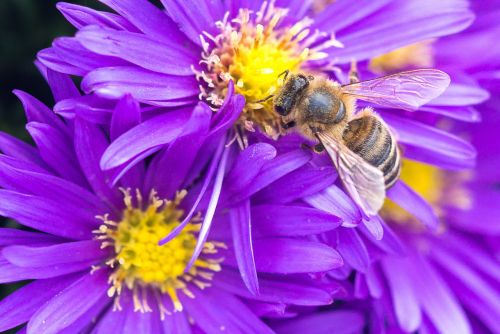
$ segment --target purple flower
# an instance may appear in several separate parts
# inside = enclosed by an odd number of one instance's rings
[[[145,333],[172,332],[272,332],[260,317],[286,317],[288,307],[310,307],[332,303],[332,297],[346,295],[341,284],[312,280],[309,275],[325,272],[342,265],[342,259],[333,248],[302,236],[332,230],[340,225],[339,219],[322,211],[294,203],[296,198],[315,191],[319,184],[302,184],[286,189],[279,185],[295,178],[323,177],[322,169],[310,164],[311,154],[300,150],[277,156],[274,146],[263,143],[254,144],[239,152],[234,144],[225,149],[219,144],[238,111],[232,106],[242,104],[240,96],[227,95],[230,100],[215,117],[203,102],[188,113],[183,109],[147,118],[136,100],[127,94],[112,109],[109,127],[94,124],[79,116],[70,121],[62,121],[51,110],[27,93],[16,91],[26,110],[27,129],[37,146],[31,146],[4,133],[0,134],[0,214],[15,220],[31,230],[0,228],[0,283],[34,280],[0,302],[0,329],[4,330],[26,323],[28,333],[56,333],[128,331]],[[155,132],[155,125],[163,130],[155,138],[162,144],[148,160],[138,159],[126,169],[101,170],[98,162],[112,140],[115,144],[124,132],[137,134],[138,146],[144,131]],[[68,77],[42,67],[56,96],[71,96],[77,92]],[[249,241],[248,221],[255,216],[252,259],[246,251]],[[264,198],[273,194],[281,196],[281,204],[268,204]],[[214,165],[211,156],[222,150],[221,164]],[[209,235],[205,227],[213,218],[218,223]],[[319,187],[327,187],[334,179],[320,181]],[[157,244],[167,235],[169,240],[163,247]],[[240,278],[238,266],[243,273],[256,276]],[[300,217],[308,217],[310,224],[302,224]],[[179,229],[182,220],[188,223]],[[214,198],[218,199],[217,213]]]
[[[180,108],[189,112],[200,98],[217,110],[232,90],[245,97],[245,103],[226,138],[235,138],[242,149],[251,143],[273,139],[281,132],[279,118],[266,98],[276,90],[279,74],[286,70],[303,70],[323,73],[345,83],[348,63],[353,59],[359,62],[362,79],[370,79],[374,74],[369,71],[369,60],[395,48],[458,32],[470,24],[474,17],[464,0],[423,3],[419,1],[373,1],[361,4],[348,1],[336,2],[315,16],[310,1],[300,6],[286,1],[268,2],[200,3],[198,8],[190,2],[161,1],[166,10],[159,9],[147,1],[101,1],[117,13],[98,12],[85,7],[61,3],[58,8],[78,30],[76,36],[56,39],[52,47],[39,53],[38,60],[52,70],[83,77],[82,88],[89,95],[60,101],[55,108],[56,113],[70,119],[77,115],[99,124],[109,124],[110,118],[107,105],[124,94],[131,94],[148,108],[142,108],[149,115],[164,114]],[[408,120],[405,113],[376,109],[396,134],[406,157],[450,169],[470,168],[474,164],[475,152],[473,147],[462,139],[424,122]],[[143,126],[142,131],[132,130],[116,140],[103,155],[100,166],[105,170],[124,169],[163,145],[155,139],[156,133]],[[446,93],[421,110],[432,117],[457,114],[448,109],[468,110],[461,117],[472,121],[477,114],[469,112],[470,106],[487,98],[487,92],[465,80],[451,85]],[[435,225],[436,218],[428,204],[407,186],[399,182],[388,195],[426,224]],[[381,227],[372,221],[369,228],[379,239]],[[359,225],[360,217],[346,220],[343,225]],[[220,161],[222,151],[212,157],[217,165]],[[331,161],[325,156],[321,165],[331,166]],[[303,140],[291,140],[297,148]],[[151,124],[159,132],[162,124]],[[413,203],[403,200],[407,196]],[[303,17],[312,14],[313,19]],[[200,9],[206,14],[198,15]]]
[[[461,31],[471,24],[474,16],[464,0],[355,1],[339,0],[314,16],[311,1],[243,1],[223,2],[162,0],[162,9],[145,0],[100,0],[116,13],[102,12],[61,2],[57,7],[78,30],[75,36],[56,39],[51,47],[38,53],[38,64],[52,88],[57,103],[53,110],[66,120],[62,121],[27,94],[19,93],[28,115],[28,128],[38,148],[34,149],[5,136],[3,151],[11,163],[4,173],[4,214],[44,233],[39,245],[40,233],[16,235],[18,241],[2,250],[7,276],[4,282],[26,279],[39,279],[2,302],[6,310],[29,299],[29,290],[47,281],[47,293],[17,316],[7,313],[6,327],[29,321],[28,331],[56,332],[63,329],[72,332],[91,326],[89,319],[98,318],[97,328],[106,331],[119,325],[141,332],[157,332],[159,328],[213,332],[270,332],[259,317],[276,318],[305,314],[291,323],[271,323],[278,332],[299,329],[311,321],[318,330],[325,318],[333,319],[330,330],[357,331],[363,326],[358,309],[311,313],[345,291],[339,283],[356,270],[355,295],[363,298],[373,286],[367,277],[387,259],[403,251],[396,233],[378,216],[366,219],[352,200],[336,184],[336,174],[327,155],[313,156],[299,147],[305,140],[296,133],[280,137],[281,121],[267,98],[276,91],[280,73],[286,70],[316,72],[345,83],[350,60],[357,60],[362,80],[392,71],[391,60],[377,58],[395,49],[419,42],[423,56],[431,40]],[[474,167],[476,151],[467,141],[436,126],[444,119],[478,120],[474,106],[488,98],[488,92],[479,86],[470,73],[460,73],[450,68],[453,82],[447,91],[414,115],[387,109],[376,109],[396,134],[406,158],[452,170]],[[412,215],[407,221],[417,221],[434,230],[439,227],[439,216],[432,202],[400,180],[387,196]],[[48,180],[39,181],[32,174],[50,175],[70,191],[56,193]],[[82,96],[67,75],[82,76]],[[392,312],[379,306],[374,314],[385,320]],[[418,269],[430,277],[434,274],[423,259]],[[60,305],[72,303],[77,312],[68,313]],[[168,265],[152,260],[173,257],[177,259]],[[159,323],[160,315],[183,309]],[[408,60],[402,67],[424,66]],[[29,211],[23,210],[27,199],[33,202]],[[215,302],[228,304],[223,308],[211,307]],[[118,188],[125,188],[125,203]],[[423,319],[441,326],[435,318]],[[157,225],[169,217],[169,225]],[[113,307],[106,292],[116,300]],[[147,269],[135,270],[140,262]],[[415,262],[423,255],[415,251]],[[94,250],[70,248],[76,245]],[[89,267],[96,266],[92,276]]]
[[[365,312],[370,332],[478,333],[487,332],[499,332],[498,321],[500,314],[499,266],[498,257],[498,230],[500,226],[498,210],[498,145],[493,144],[498,125],[498,94],[500,90],[496,76],[500,63],[483,55],[485,45],[472,44],[471,40],[490,41],[497,32],[495,17],[499,14],[498,4],[487,2],[486,9],[477,5],[478,22],[461,34],[440,39],[424,45],[416,45],[395,51],[387,56],[393,63],[385,64],[382,57],[367,65],[367,70],[377,64],[377,70],[402,70],[381,65],[394,65],[395,60],[408,60],[408,52],[422,47],[429,48],[432,64],[472,85],[461,94],[453,97],[449,92],[436,100],[457,101],[464,98],[476,106],[466,108],[453,103],[441,109],[441,115],[451,116],[454,112],[457,120],[483,122],[475,124],[446,120],[438,116],[408,115],[413,124],[444,126],[471,139],[478,152],[476,169],[458,172],[452,164],[439,169],[434,166],[413,161],[405,160],[402,171],[402,182],[389,191],[389,197],[414,216],[407,213],[392,203],[387,203],[381,212],[381,219],[375,218],[380,225],[381,240],[376,240],[373,233],[367,233],[367,221],[355,229],[338,229],[324,234],[327,244],[336,245],[346,265],[328,274],[331,278],[340,279],[355,276],[352,287],[356,301],[343,305],[343,309]],[[332,187],[305,200],[317,207],[330,208],[331,212],[344,210],[344,221],[356,218],[354,210],[344,203],[334,202],[338,190]],[[290,328],[296,324],[315,326],[317,315],[306,315],[298,319],[279,322],[275,328]],[[460,57],[456,60],[451,54],[459,50],[465,53],[472,62],[466,62]],[[491,100],[481,104],[489,95],[479,86],[478,81],[490,89]],[[333,322],[336,318],[336,311],[330,310]],[[330,313],[321,313],[326,323]],[[497,48],[490,46],[492,54],[498,52]],[[409,157],[424,162],[432,162],[416,157]],[[412,67],[412,62],[400,63]],[[402,183],[406,181],[413,191]]]
[[[371,78],[374,74],[368,71],[370,59],[402,46],[458,32],[470,24],[474,17],[464,0],[423,3],[419,1],[376,1],[360,4],[348,1],[336,2],[318,14],[313,14],[311,1],[300,6],[286,1],[217,3],[200,3],[198,8],[191,2],[162,1],[164,11],[145,1],[107,1],[101,1],[117,13],[98,12],[88,8],[64,3],[57,7],[78,30],[75,37],[64,37],[55,40],[52,47],[40,52],[37,58],[41,63],[56,71],[83,77],[82,88],[89,95],[79,98],[61,100],[54,110],[68,119],[78,115],[100,124],[109,124],[110,118],[105,105],[127,93],[150,107],[143,109],[149,114],[161,114],[177,108],[192,109],[200,98],[217,111],[234,84],[234,92],[246,98],[241,113],[234,121],[234,133],[227,134],[244,148],[250,142],[262,140],[260,133],[275,139],[282,130],[279,117],[272,108],[272,100],[264,100],[277,89],[279,74],[286,70],[319,72],[345,83],[347,67],[352,59],[358,60],[363,80]],[[395,132],[407,158],[434,164],[443,168],[460,169],[473,167],[475,154],[474,149],[462,139],[427,124],[408,120],[403,113],[376,109]],[[445,94],[422,109],[424,114],[453,116],[472,120],[477,115],[469,113],[470,105],[484,101],[488,93],[466,80],[452,84]],[[125,134],[104,153],[101,163],[103,169],[124,168],[159,144],[146,135],[140,145],[128,145],[134,141],[130,134]],[[432,217],[424,213],[419,218],[432,225]],[[400,198],[398,192],[394,190],[393,198]],[[466,110],[461,114],[451,109]],[[390,18],[405,18],[400,22]]]

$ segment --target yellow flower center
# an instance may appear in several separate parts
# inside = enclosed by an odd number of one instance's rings
[[[400,179],[432,205],[435,209],[439,209],[439,201],[442,195],[443,187],[443,172],[439,169],[433,166],[405,159],[402,166]],[[394,222],[405,224],[410,224],[418,227],[420,224],[415,218],[389,199],[387,199],[382,209],[381,214],[384,218]]]
[[[452,172],[444,171],[434,166],[418,162],[404,159],[402,167],[400,179],[429,203],[434,209],[438,216],[444,215],[444,206],[451,206],[466,209],[472,207],[471,199],[467,190],[463,186],[464,182],[471,177],[469,172]],[[421,223],[414,217],[387,198],[380,215],[389,221],[403,224],[407,224],[417,229],[422,229]]]
[[[282,82],[278,76],[287,70],[294,71],[302,70],[307,66],[306,62],[322,59],[328,56],[322,50],[339,44],[332,35],[327,35],[317,32],[312,33],[308,28],[313,21],[305,18],[291,26],[280,25],[288,10],[274,7],[272,2],[263,2],[262,9],[254,14],[247,10],[241,10],[239,16],[230,22],[226,19],[216,23],[221,33],[216,36],[205,35],[211,42],[204,42],[204,51],[201,62],[206,68],[200,72],[195,71],[201,84],[201,97],[211,104],[215,108],[221,105],[227,92],[227,84],[232,80],[235,84],[236,93],[243,95],[246,100],[245,108],[238,123],[248,130],[253,131],[253,124],[258,125],[267,135],[274,136],[280,133],[279,116],[273,111],[272,99],[268,99],[277,89]],[[310,47],[318,38],[322,38],[322,42]]]
[[[102,217],[103,223],[96,232],[98,239],[103,240],[102,247],[113,247],[115,256],[105,263],[114,270],[109,279],[111,286],[107,292],[110,297],[119,297],[124,287],[133,291],[135,311],[147,312],[151,311],[144,296],[146,287],[155,294],[161,293],[169,295],[174,306],[174,311],[181,311],[182,307],[177,294],[181,291],[190,297],[194,297],[189,289],[188,282],[195,284],[202,289],[209,286],[214,272],[221,271],[220,259],[215,259],[211,256],[200,256],[195,262],[193,267],[185,272],[188,263],[192,255],[197,242],[197,233],[200,227],[199,222],[199,217],[194,218],[176,237],[163,246],[159,246],[159,241],[170,233],[180,222],[183,212],[178,206],[186,192],[179,192],[173,201],[160,200],[153,191],[147,206],[143,209],[142,197],[138,191],[133,198],[128,190],[124,192],[125,209],[119,222],[111,221],[107,215]],[[216,254],[218,247],[224,247],[222,243],[212,242],[206,242],[203,251],[204,255]],[[169,312],[163,303],[158,303],[162,317]],[[115,298],[115,308],[120,309],[119,298]]]
[[[393,51],[371,59],[369,66],[371,71],[378,74],[394,73],[405,69],[418,68],[428,68],[433,67],[434,62],[433,58],[432,41],[423,41],[425,42],[420,42],[397,49]]]

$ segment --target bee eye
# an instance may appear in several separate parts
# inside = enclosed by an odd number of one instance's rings
[[[342,121],[344,118],[346,114],[346,111],[344,103],[340,100],[339,101],[339,107],[336,116],[334,120],[335,125],[336,124]]]
[[[276,112],[282,116],[286,116],[288,113],[287,111],[283,106],[279,105],[275,105],[274,109],[275,109]]]

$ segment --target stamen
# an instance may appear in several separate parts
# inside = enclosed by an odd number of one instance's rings
[[[98,240],[103,240],[100,247],[113,247],[115,255],[104,263],[113,270],[108,279],[110,286],[107,292],[108,296],[115,299],[113,309],[121,310],[119,299],[124,287],[130,290],[135,311],[152,313],[153,309],[149,303],[153,299],[157,303],[161,319],[170,313],[163,301],[162,294],[167,295],[172,302],[173,311],[182,311],[183,308],[178,295],[181,292],[190,297],[195,297],[186,284],[190,282],[201,288],[209,287],[214,273],[221,270],[219,260],[210,258],[217,254],[217,242],[208,242],[201,247],[203,255],[195,261],[194,266],[185,274],[185,270],[197,244],[197,237],[201,227],[199,214],[190,218],[184,229],[178,233],[176,237],[163,247],[157,244],[163,236],[168,234],[178,225],[184,211],[178,208],[182,200],[187,194],[186,190],[178,191],[173,200],[160,199],[154,190],[148,195],[148,203],[144,203],[141,192],[137,190],[132,193],[130,189],[121,189],[124,196],[124,202],[125,208],[121,219],[118,223],[110,220],[108,215],[98,216],[104,222],[98,229],[93,232]],[[149,300],[151,292],[154,298]],[[97,266],[91,269],[96,270]]]

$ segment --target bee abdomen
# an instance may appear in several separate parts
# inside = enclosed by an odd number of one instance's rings
[[[360,156],[371,165],[376,167],[383,172],[386,188],[391,187],[398,179],[400,172],[400,154],[395,140],[385,125],[376,117],[372,115],[366,115],[348,122],[348,126],[344,132],[343,137],[345,143],[348,148]]]

